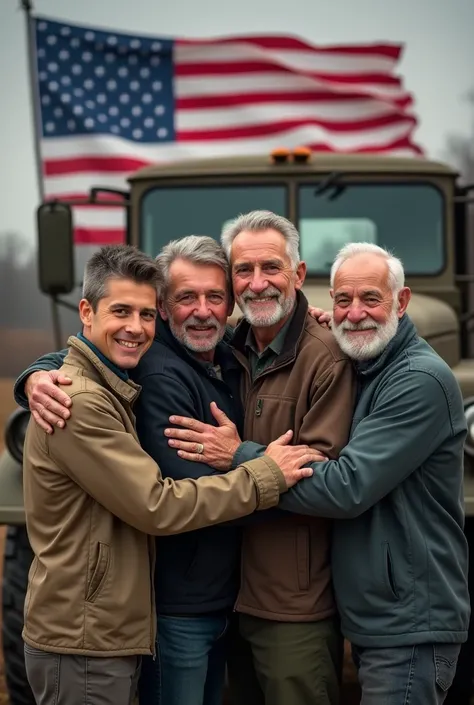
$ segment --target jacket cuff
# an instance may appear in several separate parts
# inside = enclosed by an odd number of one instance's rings
[[[244,463],[262,456],[267,447],[250,441],[243,441],[238,447],[232,459],[231,469],[235,469]]]
[[[279,503],[280,495],[288,490],[285,478],[278,465],[272,459],[266,456],[243,463],[240,467],[244,468],[250,475],[254,481],[257,489],[257,505],[256,510],[264,510],[275,506]]]

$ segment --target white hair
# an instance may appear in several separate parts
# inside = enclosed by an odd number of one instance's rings
[[[331,288],[334,288],[334,282],[336,274],[339,269],[344,262],[353,257],[360,254],[375,254],[383,258],[387,261],[389,272],[389,280],[392,291],[396,295],[405,285],[405,276],[402,261],[394,256],[387,250],[372,243],[362,242],[347,243],[338,253],[331,268],[330,279]]]

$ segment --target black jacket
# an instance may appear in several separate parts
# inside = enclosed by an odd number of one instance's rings
[[[213,400],[241,430],[243,415],[239,392],[240,368],[227,344],[222,341],[216,348],[215,363],[220,365],[224,382],[214,375],[212,369],[192,356],[173,336],[167,323],[158,319],[156,337],[150,349],[131,373],[131,377],[143,388],[135,406],[138,434],[142,447],[159,463],[163,476],[175,479],[195,478],[219,472],[205,464],[182,460],[170,446],[164,434],[165,428],[170,427],[169,416],[173,414],[196,418],[207,423],[217,425],[210,411],[210,404]],[[201,614],[231,608],[235,601],[239,584],[240,529],[234,526],[215,526],[188,533],[157,538],[157,559],[155,577],[158,614]]]

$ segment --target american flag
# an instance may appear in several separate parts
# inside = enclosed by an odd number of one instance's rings
[[[346,152],[377,152],[398,155],[419,155],[422,151],[412,138],[418,121],[412,111],[414,101],[395,72],[403,48],[399,45],[381,44],[318,47],[291,36],[241,36],[203,40],[190,40],[136,36],[106,30],[61,23],[44,17],[35,18],[38,96],[40,105],[40,145],[43,186],[45,198],[82,198],[92,186],[127,189],[126,177],[140,167],[197,157],[268,153],[273,147],[306,145],[314,150]],[[74,208],[76,243],[101,244],[124,239],[124,210],[91,206]]]

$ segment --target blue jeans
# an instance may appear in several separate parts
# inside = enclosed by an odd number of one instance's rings
[[[352,646],[352,653],[362,691],[361,705],[442,705],[455,675],[457,661],[461,646],[460,644],[443,644],[423,644],[409,647],[373,648]]]
[[[226,616],[183,617],[160,615],[158,619],[157,648],[156,661],[146,657],[142,662],[142,673],[139,685],[140,705],[221,705],[223,696],[227,655],[227,632],[230,618]]]

